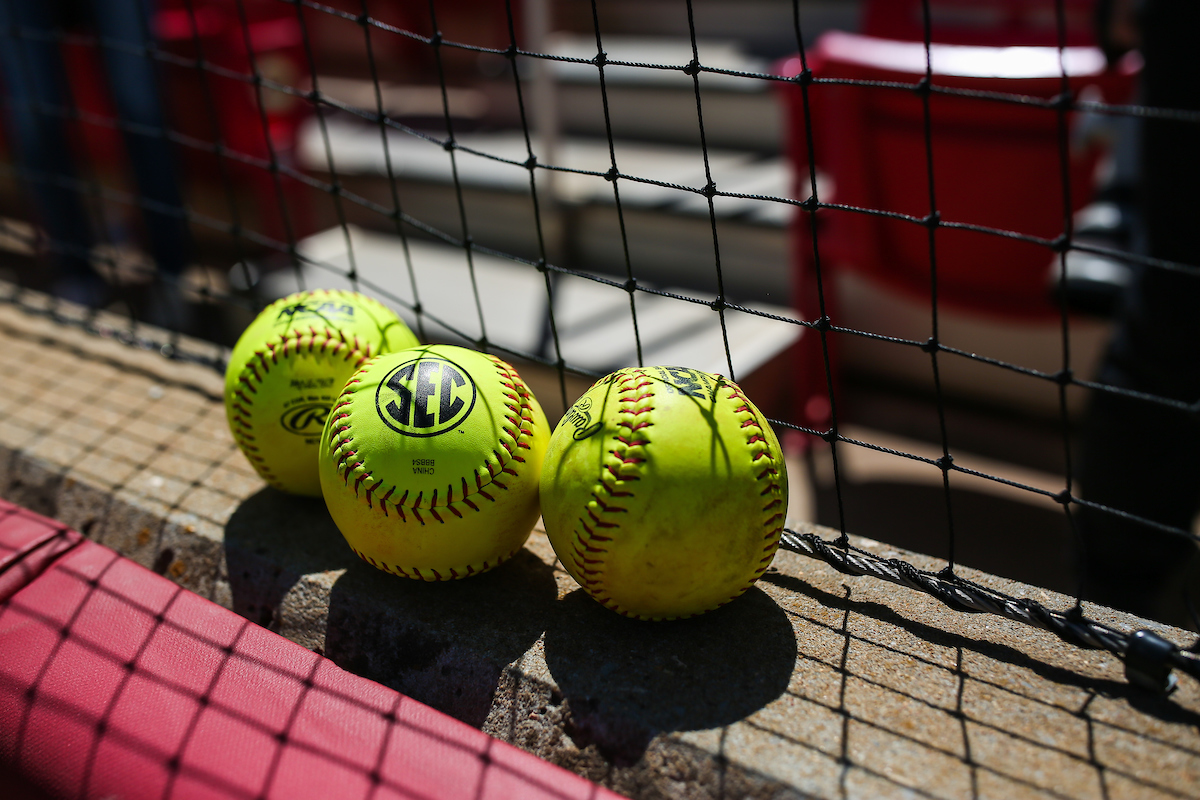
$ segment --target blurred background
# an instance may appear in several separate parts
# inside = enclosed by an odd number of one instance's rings
[[[792,516],[1195,628],[1196,530],[1195,380],[1141,382],[1112,372],[1110,342],[1132,341],[1124,360],[1141,364],[1147,347],[1173,376],[1196,372],[1196,335],[1170,318],[1196,296],[1195,255],[1185,246],[1161,251],[1146,217],[1144,108],[1198,108],[1175,87],[1200,84],[1175,57],[1185,4],[1079,0],[460,0],[428,3],[405,0],[57,0],[36,4],[2,0],[0,43],[5,122],[0,139],[0,276],[9,283],[229,346],[261,306],[299,287],[353,286],[393,304],[425,338],[493,347],[525,368],[553,418],[598,374],[632,363],[678,363],[734,375],[782,431],[796,470]],[[1090,502],[1141,519],[1115,531],[1087,521],[1089,484],[1125,486]],[[1146,406],[1095,410],[1096,381],[1157,397]],[[1195,113],[1151,132],[1163,154],[1195,132]],[[1127,309],[1148,262],[1177,283],[1136,294],[1152,301]],[[1168,212],[1187,218],[1190,198],[1160,187]],[[1178,184],[1193,168],[1178,158],[1166,170]],[[1112,419],[1138,432],[1119,444]]]

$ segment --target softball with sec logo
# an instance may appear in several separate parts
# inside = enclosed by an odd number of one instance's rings
[[[777,549],[787,510],[787,474],[779,442],[766,419],[736,384],[723,377],[684,367],[625,368],[598,381],[567,411],[551,437],[541,479],[541,504],[546,532],[563,566],[595,600],[620,614],[641,619],[670,619],[692,616],[722,606],[747,590],[767,570]]]
[[[461,578],[490,570],[521,549],[539,516],[539,477],[550,429],[539,403],[513,367],[496,357],[453,345],[430,345],[378,356],[368,362],[349,379],[331,410],[321,437],[318,470],[322,492],[334,521],[355,553],[377,568],[401,576],[430,581]]]
[[[226,370],[224,396],[227,419],[233,437],[255,470],[271,486],[291,493],[320,496],[317,472],[317,445],[330,408],[348,377],[366,360],[378,354],[417,345],[418,339],[391,309],[360,293],[337,290],[315,290],[292,294],[268,305],[242,334],[233,350]]]

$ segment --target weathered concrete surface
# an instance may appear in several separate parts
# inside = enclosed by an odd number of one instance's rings
[[[65,522],[187,587],[333,659],[513,743],[636,798],[847,797],[1195,797],[1200,783],[1200,686],[1186,676],[1171,700],[1154,699],[1128,687],[1116,658],[1065,646],[1051,635],[993,617],[955,613],[922,595],[867,578],[848,578],[817,562],[783,552],[757,588],[726,608],[694,620],[655,624],[620,619],[587,598],[559,566],[543,533],[535,532],[524,551],[503,567],[475,579],[445,584],[412,583],[377,571],[354,558],[318,500],[296,499],[265,488],[236,449],[226,429],[217,374],[85,334],[3,304],[0,308],[0,494]],[[1089,606],[1088,613],[1126,628],[1151,627],[1178,643],[1190,642],[1186,633]],[[972,578],[1059,608],[1070,601],[1042,590],[972,573]]]

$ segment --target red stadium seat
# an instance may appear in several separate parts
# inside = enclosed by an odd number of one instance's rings
[[[1064,233],[1066,214],[1088,202],[1098,153],[1070,151],[1067,160],[1070,198],[1063,198],[1061,145],[1069,140],[1055,108],[1014,102],[1023,97],[1049,102],[1064,90],[1063,69],[1074,97],[1085,91],[1109,102],[1127,102],[1133,90],[1137,64],[1109,70],[1102,52],[1092,47],[1068,47],[1060,53],[1057,47],[933,44],[929,50],[933,87],[962,91],[966,94],[929,94],[930,139],[937,210],[942,225],[935,233],[938,304],[993,319],[1038,320],[1059,314],[1046,289],[1053,250],[1020,237],[1052,241]],[[931,253],[929,229],[918,222],[933,211],[926,151],[924,97],[913,88],[926,77],[927,54],[923,43],[831,31],[806,54],[813,78],[824,81],[807,87],[816,172],[829,182],[820,202],[866,210],[823,209],[818,212],[817,240],[828,315],[839,325],[836,290],[838,272],[853,272],[893,293],[931,308]],[[800,370],[801,424],[821,430],[828,426],[828,392],[818,337],[807,337]],[[818,318],[812,235],[808,213],[798,212],[793,226],[796,304],[806,320]],[[784,88],[790,158],[796,166],[795,198],[809,197],[809,155],[802,87],[791,83]],[[798,55],[779,66],[780,74],[798,76],[803,69]],[[945,223],[972,225],[1019,236],[946,227]]]
[[[867,35],[906,41],[925,41],[925,8],[928,4],[930,29],[933,42],[995,46],[1057,46],[1059,42],[1058,4],[1052,0],[930,0],[868,0],[863,5],[860,32]],[[1095,43],[1094,0],[1062,0],[1064,44],[1068,46],[1089,46]]]
[[[321,798],[325,800],[372,797],[601,799],[619,796],[382,686],[342,670],[329,661],[183,588],[54,522],[0,500],[0,780],[0,794],[7,798]]]

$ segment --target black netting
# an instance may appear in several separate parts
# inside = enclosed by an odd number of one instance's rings
[[[6,121],[1,234],[11,281],[6,300],[173,358],[224,365],[181,333],[229,345],[254,312],[283,291],[337,281],[374,295],[405,312],[422,338],[461,341],[555,373],[561,406],[573,400],[572,379],[594,377],[707,331],[710,362],[740,381],[745,347],[767,349],[765,333],[733,334],[733,323],[751,319],[779,338],[785,388],[772,421],[793,447],[829,463],[834,541],[788,530],[784,545],[854,574],[869,574],[928,592],[955,608],[996,613],[1048,628],[1073,644],[1125,654],[1131,637],[1083,617],[1085,599],[1156,614],[1148,594],[1169,590],[1178,608],[1198,602],[1195,573],[1173,569],[1195,561],[1197,386],[1197,254],[1187,225],[1199,105],[1184,35],[1192,13],[1169,3],[1144,3],[1137,41],[1105,36],[1119,27],[1087,2],[995,3],[1006,15],[974,28],[936,3],[863,3],[864,38],[839,38],[825,29],[856,19],[851,6],[831,23],[793,1],[754,45],[771,58],[729,60],[713,43],[712,7],[683,0],[653,4],[676,23],[660,58],[617,58],[632,24],[600,3],[223,0],[165,0],[93,17],[69,4],[0,5]],[[955,488],[966,477],[1056,501],[1071,540],[1075,607],[1058,612],[975,585],[955,571],[974,533],[957,506]],[[854,451],[881,454],[939,472],[944,571],[932,574],[855,549],[844,461]],[[1040,427],[1056,452],[1056,487],[960,461],[951,415],[964,388],[946,375],[966,366],[1052,395]],[[845,350],[870,348],[876,361],[926,360],[918,401],[932,417],[931,452],[911,452],[848,430]],[[905,286],[877,274],[888,292],[909,297],[924,314],[920,329],[868,324],[838,284],[850,263],[879,262],[903,273],[914,258]],[[1034,365],[947,332],[947,313],[1057,327],[1056,354]],[[991,218],[973,217],[972,171],[1033,137],[1043,143],[1036,180],[1015,176]],[[1115,124],[1140,129],[1139,180],[1122,182],[1080,155],[1086,123],[1112,138]],[[539,287],[518,313],[535,318],[533,336],[509,337],[495,322],[507,274]],[[1112,319],[1116,336],[1098,375],[1076,357],[1081,313]],[[760,136],[731,100],[767,91],[785,122],[782,139]],[[617,313],[629,322],[610,364],[570,344]],[[462,254],[452,278],[419,270],[416,250],[435,244]],[[1047,269],[1036,287],[1015,267],[964,267],[964,252],[985,263],[994,251]],[[792,251],[784,265],[763,262],[751,242],[787,231]],[[368,268],[363,228],[393,237],[385,269]],[[794,184],[768,193],[744,175],[777,172],[792,168]],[[1080,215],[1104,202],[1134,222],[1101,226]],[[660,323],[681,309],[715,312],[664,332]],[[705,255],[672,273],[670,249],[685,245]],[[761,288],[770,268],[785,276],[787,296]],[[1171,664],[1198,675],[1195,655],[1172,649]],[[460,291],[454,306],[429,299],[452,280]],[[1116,279],[1091,279],[1082,263],[1105,265]],[[589,151],[561,121],[571,108]],[[549,37],[548,7],[571,41]],[[1002,417],[1016,404],[1002,393],[989,406]],[[1027,228],[1021,209],[1051,209]],[[114,327],[100,309],[121,312],[128,324]],[[689,169],[666,168],[682,152]]]

